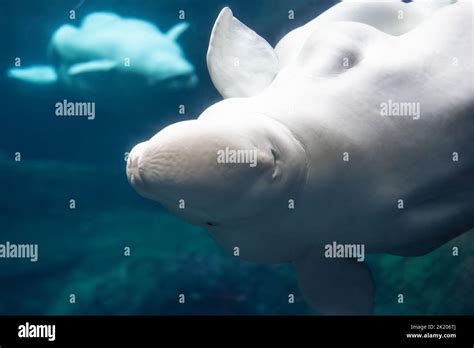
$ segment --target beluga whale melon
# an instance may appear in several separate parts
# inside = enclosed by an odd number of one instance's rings
[[[184,220],[204,228],[217,243],[231,254],[238,247],[240,258],[263,263],[292,262],[303,295],[319,314],[373,314],[375,286],[371,271],[364,261],[367,253],[383,253],[407,256],[422,256],[474,227],[474,133],[473,34],[472,1],[443,1],[433,5],[422,1],[406,3],[396,1],[370,2],[343,1],[304,26],[289,33],[273,48],[269,43],[234,17],[230,9],[223,9],[213,28],[207,58],[212,80],[225,99],[206,109],[198,119],[172,124],[132,149],[126,167],[129,182],[138,193],[159,203]]]
[[[179,37],[190,25],[186,22],[178,23],[164,34],[153,23],[133,18],[124,18],[112,12],[97,12],[86,15],[78,27],[68,24],[63,25],[54,32],[51,39],[48,52],[52,65],[35,65],[8,69],[7,75],[12,78],[35,84],[53,84],[58,82],[72,88],[89,92],[103,92],[121,88],[128,89],[157,87],[163,89],[187,88],[195,86],[197,82],[194,66],[187,60],[182,49],[177,41]]]

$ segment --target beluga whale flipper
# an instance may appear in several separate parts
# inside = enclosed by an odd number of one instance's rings
[[[186,22],[178,23],[164,34],[153,24],[143,20],[132,18],[124,18],[112,12],[96,12],[85,16],[79,27],[66,24],[57,29],[52,36],[48,52],[53,65],[35,65],[27,67],[16,67],[8,70],[7,75],[12,78],[35,84],[52,84],[58,82],[69,87],[89,91],[109,91],[126,84],[130,90],[138,87],[142,89],[156,86],[171,89],[192,87],[196,85],[197,79],[193,65],[187,60],[177,40],[190,25]]]
[[[208,55],[209,70],[214,83],[225,99],[207,108],[198,119],[173,124],[131,149],[126,168],[129,182],[138,193],[159,203],[181,218],[207,230],[212,238],[230,254],[239,247],[239,256],[247,260],[266,263],[291,262],[303,295],[319,314],[371,314],[376,287],[364,255],[371,253],[418,256],[431,251],[474,227],[474,138],[473,29],[472,1],[445,1],[436,6],[423,7],[424,1],[407,4],[395,1],[381,1],[375,11],[371,2],[357,4],[345,1],[324,13],[305,26],[287,34],[273,50],[255,33],[233,18],[227,8],[220,14],[212,35]],[[412,10],[416,17],[409,23],[393,20],[393,6]],[[236,54],[242,71],[229,64],[219,64],[219,58],[231,63]],[[373,13],[385,14],[387,18],[372,18]]]
[[[207,57],[208,68],[212,79],[216,87],[224,97],[241,96],[252,96],[268,86],[277,74],[279,69],[278,58],[269,43],[234,17],[232,11],[228,8],[224,8],[219,15],[214,25],[211,36]]]

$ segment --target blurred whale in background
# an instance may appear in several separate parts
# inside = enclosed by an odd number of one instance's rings
[[[186,58],[182,49],[176,40],[190,26],[186,21],[177,24],[164,34],[153,24],[143,20],[132,18],[124,18],[112,12],[96,12],[86,16],[79,27],[66,24],[57,29],[52,36],[48,53],[53,65],[35,65],[27,67],[11,68],[7,73],[9,77],[35,84],[52,84],[58,82],[72,88],[90,92],[120,91],[125,94],[132,90],[154,87],[166,89],[194,88],[198,81],[194,67]]]
[[[474,107],[472,1],[442,1],[434,5],[423,1],[407,4],[394,1],[343,2],[319,17],[330,19],[311,22],[312,28],[290,32],[274,49],[262,38],[235,18],[229,8],[223,9],[214,26],[208,52],[209,70],[216,87],[226,99],[206,109],[197,120],[178,122],[163,129],[150,139],[135,146],[130,153],[126,168],[129,182],[139,194],[160,203],[182,219],[206,229],[215,241],[227,251],[246,260],[269,263],[292,262],[302,293],[311,305],[321,314],[372,314],[375,287],[371,272],[364,261],[364,252],[411,256],[426,254],[474,227],[474,151],[472,144],[474,133],[473,111]],[[414,106],[400,113],[400,104]],[[348,251],[361,248],[357,258]]]

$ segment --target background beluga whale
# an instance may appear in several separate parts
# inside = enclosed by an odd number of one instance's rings
[[[124,18],[112,12],[96,12],[86,16],[79,27],[66,24],[57,29],[52,36],[48,52],[53,65],[35,65],[10,69],[7,76],[35,84],[50,84],[58,82],[73,88],[86,91],[101,91],[121,88],[125,89],[148,88],[155,86],[171,89],[194,87],[197,81],[193,65],[187,60],[182,49],[176,40],[190,26],[185,21],[177,24],[164,34],[153,24],[143,20],[132,18]]]
[[[374,2],[342,3],[318,17],[308,25],[287,34],[274,49],[266,41],[236,19],[226,7],[218,17],[211,36],[208,54],[208,65],[213,82],[226,99],[206,109],[197,120],[178,122],[163,129],[150,139],[135,146],[129,155],[126,171],[130,183],[138,193],[161,204],[186,221],[201,226],[226,250],[232,253],[237,246],[242,259],[266,263],[289,262],[293,264],[302,293],[317,312],[324,314],[372,314],[375,286],[369,269],[360,257],[327,251],[333,244],[358,248],[366,253],[386,253],[409,256],[423,255],[474,227],[474,165],[473,161],[474,111],[472,2],[466,1],[448,1],[422,7],[424,2],[405,4],[394,0],[377,3],[379,18],[372,20]],[[394,7],[420,14],[407,25]],[[224,162],[220,156],[223,151],[233,153]],[[248,159],[256,155],[257,165],[253,167]]]

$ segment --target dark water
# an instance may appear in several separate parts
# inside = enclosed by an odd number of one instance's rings
[[[0,63],[1,118],[0,127],[0,243],[38,243],[39,261],[0,259],[0,314],[313,314],[301,296],[289,265],[266,266],[245,262],[223,253],[202,230],[179,221],[156,204],[139,197],[126,182],[124,154],[135,144],[148,138],[167,125],[181,120],[195,118],[207,107],[221,99],[208,77],[205,59],[209,37],[216,16],[224,6],[230,6],[237,17],[274,45],[285,33],[303,24],[334,4],[336,1],[280,0],[122,0],[100,1],[37,0],[25,1],[1,0],[0,17],[2,25]],[[79,95],[59,85],[37,86],[8,79],[5,73],[13,64],[16,57],[21,57],[23,65],[48,63],[47,48],[52,32],[67,21],[70,9],[76,9],[76,24],[87,14],[97,11],[111,11],[127,17],[136,17],[156,23],[164,32],[177,23],[178,11],[184,10],[191,27],[179,40],[188,60],[193,63],[200,81],[197,88],[184,92],[179,90],[123,99],[108,95],[96,96]],[[376,303],[376,314],[474,314],[473,279],[471,271],[474,267],[474,240],[472,234],[462,237],[426,256],[418,258],[374,256],[369,260],[378,285]],[[92,122],[82,118],[57,118],[53,106],[64,99],[96,102],[96,118]],[[461,251],[458,257],[451,256],[452,246],[459,246]],[[178,304],[178,294],[186,294],[186,304]],[[288,20],[288,10],[295,10],[295,20]],[[397,294],[404,294],[405,303],[397,303]],[[179,104],[187,107],[184,115],[178,113]],[[288,294],[295,294],[295,303],[288,303]],[[70,199],[75,199],[75,209],[70,209]],[[15,153],[21,153],[21,161],[15,161]],[[126,247],[130,248],[130,256],[123,255]],[[75,295],[75,303],[70,303],[71,295]]]

